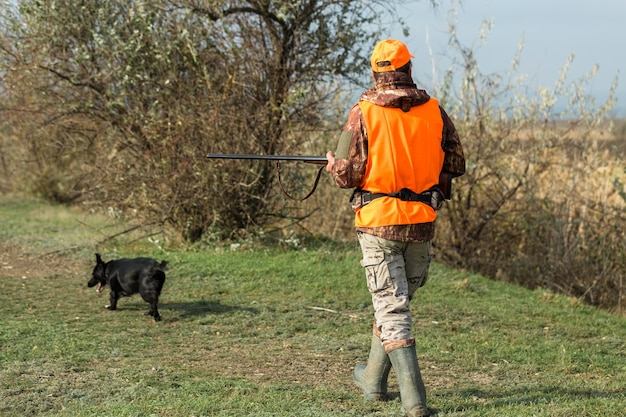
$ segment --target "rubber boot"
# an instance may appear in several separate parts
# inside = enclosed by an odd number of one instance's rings
[[[380,340],[376,335],[372,335],[372,340],[370,352],[367,364],[360,364],[356,366],[353,372],[353,379],[359,388],[363,390],[364,395],[367,400],[376,401],[382,401],[386,400],[388,376],[391,368],[391,363],[387,354]]]
[[[429,410],[426,405],[426,391],[422,379],[417,359],[415,345],[396,349],[389,352],[388,355],[398,380],[402,405],[407,417],[421,417],[430,416],[436,414],[433,410]]]

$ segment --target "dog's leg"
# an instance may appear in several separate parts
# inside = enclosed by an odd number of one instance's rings
[[[157,291],[153,288],[145,286],[141,286],[139,291],[141,296],[143,300],[150,304],[150,310],[144,315],[153,316],[155,321],[160,321],[161,317],[159,314],[157,304],[158,306],[158,300],[159,296]]]
[[[155,321],[160,321],[161,319],[161,317],[158,311],[157,304],[156,300],[154,303],[151,303],[150,311],[146,314],[153,317]]]
[[[154,298],[151,300],[145,300],[150,303],[150,307],[149,311],[145,313],[145,315],[153,317],[155,321],[160,321],[161,317],[158,311],[157,305],[158,303],[158,298]]]
[[[155,292],[149,295],[149,296],[144,298],[146,301],[150,303],[150,309],[148,313],[148,315],[153,316],[155,321],[161,321],[161,317],[159,314],[157,305],[158,303],[158,294]]]
[[[117,302],[117,301],[119,297],[117,293],[113,290],[111,288],[110,295],[110,305],[104,307],[110,310],[116,310]]]

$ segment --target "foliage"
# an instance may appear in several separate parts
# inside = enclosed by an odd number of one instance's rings
[[[334,0],[266,1],[153,0],[149,1],[25,0],[3,4],[0,15],[0,192],[31,191],[57,202],[78,203],[91,210],[104,211],[119,219],[133,217],[144,227],[172,228],[188,241],[209,247],[230,238],[244,245],[255,237],[298,248],[302,235],[335,239],[353,238],[352,214],[345,194],[324,178],[316,194],[304,204],[294,205],[281,195],[273,166],[266,163],[206,162],[203,156],[209,152],[324,154],[332,145],[346,114],[345,80],[356,82],[367,68],[366,59],[383,23],[397,22],[392,2],[363,2]],[[626,267],[624,124],[614,128],[610,119],[618,77],[606,102],[598,104],[586,92],[597,71],[597,65],[579,80],[569,81],[570,56],[554,85],[530,92],[518,67],[524,49],[522,40],[508,73],[485,74],[476,59],[476,52],[487,40],[491,22],[486,22],[475,45],[467,46],[457,38],[454,19],[450,23],[450,52],[455,62],[434,92],[454,120],[461,135],[468,162],[467,174],[455,181],[455,196],[440,213],[435,249],[440,260],[493,278],[560,291],[596,305],[623,312],[626,294],[623,283]],[[296,195],[315,174],[310,166],[286,166],[283,175],[290,191]]]
[[[361,2],[329,0],[283,1],[225,1],[171,0],[131,1],[21,0],[18,13],[5,12],[3,20],[5,28],[0,59],[8,70],[2,74],[10,105],[5,110],[16,133],[16,140],[28,145],[27,183],[42,195],[61,202],[79,200],[90,206],[103,205],[129,215],[134,213],[152,222],[172,224],[192,242],[211,229],[226,234],[257,227],[267,227],[290,215],[277,186],[274,168],[268,164],[209,163],[202,157],[209,152],[276,154],[293,152],[316,153],[327,129],[338,130],[332,110],[326,109],[339,92],[341,79],[356,79],[367,66],[366,52],[377,37],[376,24],[387,15],[394,15],[391,3],[374,1],[364,8]],[[285,174],[298,185],[302,174]]]
[[[522,41],[509,74],[483,74],[475,57],[476,47],[467,47],[457,37],[452,20],[450,44],[458,54],[457,66],[450,69],[446,85],[442,86],[441,96],[461,135],[467,157],[467,174],[455,182],[455,196],[442,214],[437,242],[448,262],[499,279],[509,280],[531,287],[551,288],[583,299],[595,305],[621,310],[626,300],[623,282],[626,271],[626,200],[618,187],[623,180],[624,148],[614,148],[620,141],[611,143],[612,127],[609,118],[615,99],[616,78],[606,103],[599,105],[585,93],[597,70],[597,66],[579,80],[568,83],[568,70],[574,57],[570,56],[553,88],[541,88],[535,95],[523,89],[524,77],[516,72],[523,49]],[[485,42],[489,26],[487,22],[479,39]]]

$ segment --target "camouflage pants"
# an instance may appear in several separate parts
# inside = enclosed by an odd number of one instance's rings
[[[403,347],[410,346],[415,343],[412,333],[412,319],[409,304],[417,289],[426,284],[431,257],[430,250],[431,242],[401,242],[389,240],[361,232],[357,233],[363,256],[361,264],[365,269],[368,289],[371,294],[375,315],[375,334],[380,333],[380,338],[384,345],[387,352]]]

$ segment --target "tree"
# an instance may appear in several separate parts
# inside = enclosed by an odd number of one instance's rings
[[[20,117],[14,121],[34,158],[27,171],[29,182],[43,195],[62,201],[81,200],[84,204],[109,206],[119,213],[135,213],[154,222],[172,224],[192,241],[211,228],[221,236],[255,226],[265,227],[291,215],[286,200],[279,195],[274,169],[269,164],[208,164],[203,157],[208,152],[287,153],[323,152],[324,130],[340,128],[329,105],[341,90],[341,80],[356,80],[368,68],[367,58],[384,15],[395,19],[392,3],[373,1],[364,6],[362,2],[333,0],[263,1],[153,0],[149,1],[91,0],[21,0],[18,12],[6,11],[1,60],[8,69],[3,82],[11,87],[12,112],[19,111]],[[297,184],[303,173],[297,170],[286,175]]]

